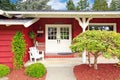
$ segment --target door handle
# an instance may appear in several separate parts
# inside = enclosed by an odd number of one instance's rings
[[[58,40],[59,42],[60,44],[60,39]]]
[[[60,39],[57,39],[57,43],[59,44],[60,43]]]

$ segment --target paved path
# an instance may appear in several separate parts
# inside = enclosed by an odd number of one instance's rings
[[[64,67],[63,66],[61,67],[47,67],[47,73],[46,80],[76,80],[73,72],[73,67],[68,66]]]
[[[55,59],[47,59],[45,63],[44,61],[43,63],[47,68],[47,73],[46,80],[76,80],[76,79],[74,75],[73,70],[74,66],[80,64],[81,63],[81,59],[74,59],[76,58],[72,59],[73,58],[67,59],[65,58],[61,59],[57,58]]]

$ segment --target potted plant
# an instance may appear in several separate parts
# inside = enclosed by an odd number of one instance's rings
[[[36,40],[36,36],[35,32],[31,31],[28,33],[30,39],[34,40],[33,41],[34,46],[35,46]]]

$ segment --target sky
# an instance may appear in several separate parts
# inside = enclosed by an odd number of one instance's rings
[[[49,5],[53,8],[51,9],[58,10],[66,10],[66,4],[67,0],[51,0],[48,2],[48,6]],[[94,2],[94,0],[88,0],[90,4],[90,8]],[[73,0],[74,4],[77,5],[77,2],[80,0]],[[111,1],[112,0],[107,0],[108,4],[109,5]],[[11,0],[11,2],[16,2],[18,0]]]

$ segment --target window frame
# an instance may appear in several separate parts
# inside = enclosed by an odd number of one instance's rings
[[[116,23],[91,23],[88,25],[88,29],[89,31],[89,26],[94,25],[108,25],[113,26],[113,31],[117,32],[116,31]]]

